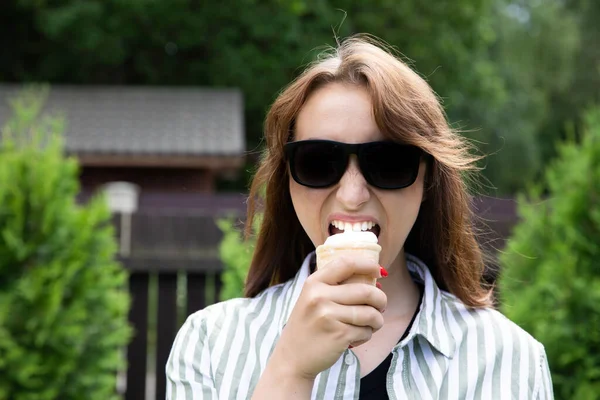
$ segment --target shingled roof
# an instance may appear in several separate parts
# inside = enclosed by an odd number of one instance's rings
[[[51,86],[45,111],[62,113],[67,117],[66,150],[77,155],[94,154],[106,155],[193,156],[240,156],[245,150],[243,107],[243,96],[239,90],[221,90],[190,87],[66,86]],[[8,100],[16,94],[21,87],[17,85],[0,85],[0,127],[10,115]]]

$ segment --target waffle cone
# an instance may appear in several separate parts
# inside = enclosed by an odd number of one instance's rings
[[[326,244],[318,246],[316,250],[317,262],[317,269],[327,268],[327,265],[332,261],[342,256],[346,256],[350,258],[354,258],[357,256],[363,257],[375,261],[373,262],[379,263],[379,255],[381,250],[381,246],[375,243],[355,243],[355,244],[343,246],[337,245],[326,245]],[[342,283],[366,283],[372,285],[376,284],[377,278],[367,275],[354,275]]]

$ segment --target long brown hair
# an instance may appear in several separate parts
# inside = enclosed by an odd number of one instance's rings
[[[418,146],[431,156],[427,168],[425,198],[416,221],[405,243],[405,251],[423,260],[428,266],[439,287],[454,294],[468,306],[479,307],[491,305],[491,291],[483,286],[482,276],[484,267],[482,252],[475,238],[470,200],[464,174],[474,170],[477,159],[471,152],[469,144],[449,125],[439,100],[428,84],[382,44],[367,36],[355,36],[345,40],[335,49],[320,57],[286,88],[280,94],[270,108],[265,121],[266,148],[251,186],[246,226],[246,236],[251,235],[252,223],[258,212],[263,212],[263,219],[259,229],[255,249],[246,283],[245,295],[252,298],[269,286],[287,281],[296,274],[306,256],[314,250],[314,246],[303,229],[294,211],[289,190],[289,179],[284,152],[284,145],[293,135],[294,121],[307,98],[316,88],[331,82],[340,82],[360,85],[368,90],[372,100],[375,121],[383,134],[390,139]]]

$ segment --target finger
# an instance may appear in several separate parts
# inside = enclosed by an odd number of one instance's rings
[[[371,306],[380,311],[385,309],[387,305],[387,297],[383,291],[377,287],[362,283],[351,283],[347,284],[329,287],[328,294],[330,301],[342,305],[366,305]]]
[[[351,277],[353,275],[367,275],[376,278],[381,278],[381,269],[378,263],[365,257],[351,257],[342,256],[330,262],[324,267],[317,268],[317,271],[313,275],[318,275],[314,278],[319,278],[319,280],[330,285],[337,285]]]
[[[349,331],[348,336],[350,337],[349,342],[349,348],[357,347],[365,343],[371,339],[374,331],[369,327],[359,327],[353,326]]]
[[[340,322],[357,327],[370,327],[373,332],[378,330],[384,325],[384,319],[382,313],[370,306],[359,305],[353,306],[347,306],[335,305],[334,312]]]

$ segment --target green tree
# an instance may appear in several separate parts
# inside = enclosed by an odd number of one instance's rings
[[[223,277],[222,276],[223,284],[219,298],[222,301],[243,296],[246,279],[252,256],[255,246],[255,238],[251,237],[244,239],[239,229],[239,224],[235,223],[236,219],[233,217],[219,219],[217,223],[224,235],[219,247],[219,254],[224,266]],[[258,215],[254,222],[254,232],[257,232],[262,218]]]
[[[540,131],[542,145],[550,143],[550,139],[559,137],[565,139],[568,131],[572,129],[578,134],[584,124],[580,111],[600,102],[600,41],[600,2],[593,0],[568,0],[564,2],[567,15],[574,19],[578,29],[579,43],[576,52],[572,55],[573,73],[572,77],[569,81],[566,91],[554,93],[551,98],[551,113],[545,121]],[[547,145],[543,147],[543,156],[547,158],[554,155],[554,148]]]
[[[230,86],[241,87],[245,96],[248,148],[252,152],[260,148],[264,114],[277,92],[301,70],[299,66],[308,63],[323,46],[335,44],[333,30],[341,38],[354,33],[367,32],[383,38],[411,59],[411,63],[443,98],[450,120],[465,129],[467,135],[480,143],[483,152],[495,154],[487,160],[484,174],[498,189],[497,194],[512,194],[535,177],[552,151],[556,137],[561,136],[564,123],[577,117],[576,107],[564,107],[556,100],[572,97],[575,93],[570,82],[566,93],[564,87],[572,73],[581,12],[597,8],[593,1],[457,0],[426,2],[419,0],[375,0],[371,1],[325,0],[232,0],[227,3],[185,0],[163,1],[141,0],[91,0],[84,2],[72,0],[19,0],[1,5],[0,39],[5,41],[0,48],[0,81],[44,81],[62,83]],[[579,68],[589,70],[591,65],[578,62]],[[586,16],[589,27],[597,20]]]
[[[522,198],[519,210],[522,221],[516,228],[501,259],[502,271],[499,283],[504,313],[545,345],[552,374],[556,399],[594,400],[600,398],[600,273],[599,265],[600,247],[600,107],[586,114],[586,128],[580,145],[571,140],[558,148],[559,158],[550,165],[545,175],[545,183],[548,188],[547,200],[542,199],[542,185],[531,190],[529,202]]]
[[[108,209],[103,199],[98,198],[85,206],[76,205],[75,199],[78,192],[78,167],[75,160],[64,158],[61,137],[64,125],[61,118],[40,117],[44,95],[36,89],[24,93],[13,101],[14,116],[3,129],[0,146],[0,398],[17,400],[116,399],[116,372],[124,366],[122,350],[127,344],[131,332],[126,319],[129,308],[126,273],[114,259],[116,247]]]

